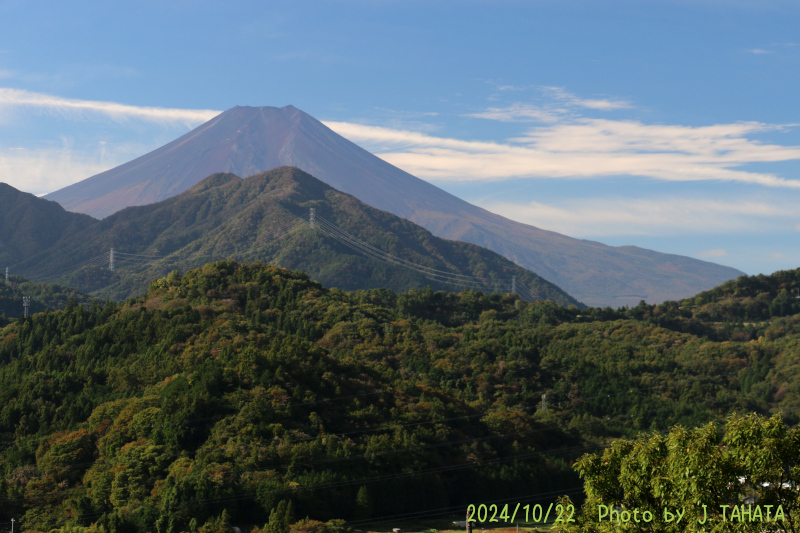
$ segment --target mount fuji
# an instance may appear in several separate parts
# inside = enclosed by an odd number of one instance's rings
[[[337,134],[313,117],[294,107],[237,107],[224,112],[174,141],[132,161],[49,194],[44,198],[56,201],[68,210],[103,218],[128,206],[151,204],[179,194],[214,173],[224,172],[247,176],[285,165],[298,167],[333,187],[347,193],[372,206],[413,221],[440,237],[477,244],[499,253],[561,287],[588,305],[617,307],[637,304],[641,299],[653,303],[688,297],[744,274],[735,269],[683,256],[661,253],[633,246],[611,247],[598,242],[577,239],[514,221],[466,202],[390,164]]]

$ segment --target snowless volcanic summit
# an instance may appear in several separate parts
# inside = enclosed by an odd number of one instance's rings
[[[469,204],[389,164],[332,131],[316,119],[292,106],[282,107],[237,107],[221,114],[176,140],[152,152],[127,163],[45,196],[59,203],[68,210],[103,218],[127,206],[151,204],[183,192],[213,173],[224,172],[245,177],[281,166],[298,167],[341,191],[349,193],[375,207],[410,219],[416,211],[426,207],[438,212],[445,203],[452,211]],[[422,199],[432,195],[432,202]]]
[[[653,303],[687,297],[744,274],[735,269],[687,257],[660,253],[632,246],[612,247],[596,242],[576,239],[510,220],[468,203],[391,165],[337,134],[316,119],[292,106],[280,107],[236,107],[224,112],[174,141],[144,156],[45,196],[70,210],[102,218],[128,206],[149,204],[180,194],[213,173],[228,172],[244,177],[285,165],[298,167],[339,190],[350,194],[372,206],[411,220],[441,237],[474,243],[499,253],[555,283],[586,304],[597,306],[636,305],[641,299]]]

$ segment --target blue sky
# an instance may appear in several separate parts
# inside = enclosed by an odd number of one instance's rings
[[[800,8],[796,1],[490,0],[231,2],[25,2],[0,0],[0,180],[37,195],[49,192],[141,155],[175,138],[218,112],[236,105],[295,105],[392,163],[459,196],[508,217],[561,233],[616,245],[629,244],[711,260],[755,274],[800,266],[800,41]]]

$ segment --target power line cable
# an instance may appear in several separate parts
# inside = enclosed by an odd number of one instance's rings
[[[109,252],[106,252],[100,255],[83,261],[76,266],[71,268],[70,271],[78,270],[87,266],[95,266],[96,263],[101,264],[108,261],[109,256]]]
[[[350,240],[334,233],[325,232],[336,240],[367,257],[417,271],[433,281],[437,281],[445,283],[450,283],[458,286],[477,289],[481,290],[485,289],[483,282],[477,279],[473,280],[464,279],[442,274],[431,272],[422,268],[413,267],[406,264],[401,264],[396,261],[388,259],[384,256],[382,256],[371,250],[355,244]],[[326,228],[322,228],[324,232]],[[324,225],[321,222],[320,226]]]
[[[357,238],[317,213],[315,219],[323,231],[352,249],[377,260],[406,267],[422,273],[436,281],[481,289],[485,289],[490,280],[479,278],[474,276],[444,271],[416,263],[400,258],[373,246]],[[543,300],[541,296],[525,287],[519,286],[518,291],[523,299],[530,301]]]
[[[362,241],[348,232],[340,228],[320,215],[316,215],[316,219],[333,231],[338,232],[351,241],[379,256],[384,257],[386,261],[398,264],[404,264],[411,268],[417,268],[428,271],[432,273],[440,274],[457,278],[463,278],[466,280],[483,284],[487,281],[471,275],[466,275],[440,270],[406,260],[388,253],[366,242]]]

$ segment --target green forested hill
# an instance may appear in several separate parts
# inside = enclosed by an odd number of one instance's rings
[[[30,313],[38,313],[48,309],[53,310],[63,309],[67,306],[71,299],[80,304],[90,304],[92,299],[79,291],[68,287],[43,283],[34,283],[21,277],[11,275],[7,285],[4,281],[4,275],[0,280],[0,315],[10,319],[23,315],[23,296],[30,296]],[[0,317],[0,325],[5,325]]]
[[[499,405],[472,387],[444,386],[414,370],[427,348],[421,324],[408,314],[417,298],[379,291],[354,294],[324,289],[301,274],[275,268],[225,262],[153,282],[145,299],[88,308],[73,304],[61,313],[40,313],[0,331],[0,438],[3,444],[2,516],[18,518],[27,529],[44,531],[69,523],[101,522],[107,531],[150,531],[162,527],[180,531],[226,514],[237,524],[264,524],[279,501],[292,502],[296,517],[356,519],[526,491],[567,490],[578,482],[563,458],[576,452],[579,440],[548,422],[535,419],[535,405],[520,400]],[[477,295],[474,307],[451,319],[472,321],[486,308],[512,304],[510,297],[492,303]],[[527,373],[509,361],[508,376]],[[395,301],[397,307],[387,308],[374,301]]]
[[[0,329],[0,521],[15,516],[26,530],[46,531],[67,525],[102,525],[106,532],[218,530],[225,525],[267,525],[271,533],[286,533],[287,514],[323,521],[342,518],[356,525],[386,515],[463,513],[466,504],[507,498],[554,499],[556,494],[580,494],[582,486],[567,462],[609,439],[682,424],[691,427],[739,412],[780,413],[796,423],[800,397],[800,314],[750,325],[745,339],[738,323],[711,326],[712,336],[687,330],[700,319],[666,320],[680,305],[646,306],[625,310],[564,308],[549,302],[526,303],[511,295],[413,290],[399,295],[384,289],[349,292],[323,287],[299,273],[274,267],[225,261],[153,281],[145,297],[88,308],[72,303],[65,311],[42,313]]]
[[[38,198],[32,194],[22,192],[5,183],[0,183],[0,246],[0,270],[4,272],[6,266],[15,264],[48,248],[60,239],[68,237],[98,222],[90,216],[66,211],[56,202]]]
[[[398,291],[430,285],[435,289],[462,290],[468,277],[468,285],[483,291],[510,292],[513,277],[521,291],[565,305],[581,305],[561,289],[493,252],[474,245],[441,239],[412,222],[373,208],[295,168],[283,167],[245,179],[229,174],[215,174],[180,195],[155,204],[127,208],[61,241],[14,267],[32,279],[64,283],[117,300],[144,293],[150,280],[176,269],[183,271],[218,259],[261,260],[306,272],[314,279],[326,285],[347,289],[387,288]],[[388,261],[377,260],[375,251],[357,251],[364,246],[347,236],[338,241],[325,231],[327,222],[394,258]],[[109,264],[97,258],[114,247],[117,253],[117,271],[112,274],[102,268]],[[310,223],[301,224],[313,207],[321,221],[312,229]],[[413,263],[430,274],[401,266],[405,262]]]
[[[800,269],[775,272],[769,275],[743,276],[725,283],[711,290],[703,292],[692,298],[687,299],[686,302],[695,306],[694,314],[706,320],[745,320],[750,321],[768,319],[775,316],[786,316],[800,313]]]

